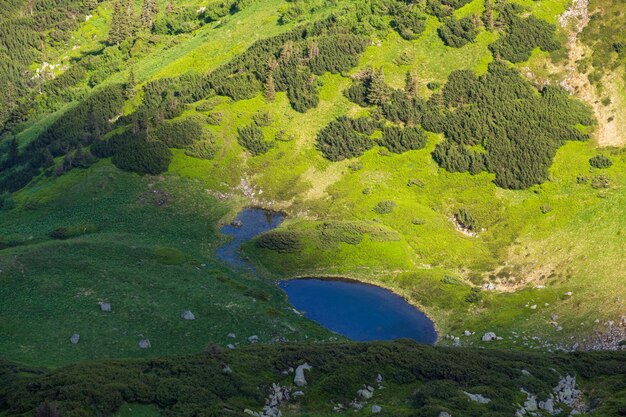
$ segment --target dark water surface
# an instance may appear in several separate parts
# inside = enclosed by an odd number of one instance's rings
[[[286,292],[292,305],[310,319],[333,331],[356,341],[391,340],[402,338],[410,338],[422,343],[433,344],[436,340],[436,334],[433,323],[420,310],[406,302],[403,298],[383,288],[351,281],[324,279],[297,279],[278,283],[280,287]],[[227,225],[221,228],[222,233],[232,236],[232,240],[217,249],[217,257],[235,270],[248,269],[256,273],[251,264],[241,257],[239,250],[241,245],[258,235],[278,227],[284,219],[284,215],[250,207],[240,212],[236,219],[237,225]]]
[[[292,305],[310,319],[329,329],[356,341],[391,340],[402,338],[410,338],[422,343],[434,344],[437,336],[432,322],[426,315],[399,296],[385,289],[371,285],[348,281],[323,279],[296,279],[288,281],[282,281],[278,284],[287,294]]]
[[[249,208],[241,211],[234,222],[240,222],[241,226],[237,227],[232,224],[226,225],[221,228],[221,233],[228,235],[233,236],[232,240],[217,249],[216,253],[218,258],[235,269],[247,268],[254,271],[252,265],[241,257],[239,250],[241,245],[256,236],[279,226],[285,218],[283,214],[268,211],[256,208]]]

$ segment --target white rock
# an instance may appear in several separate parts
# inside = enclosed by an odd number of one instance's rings
[[[144,349],[150,348],[151,346],[149,339],[145,338],[143,339],[141,339],[138,343],[139,348]]]
[[[471,400],[482,404],[486,404],[490,402],[492,401],[489,398],[485,397],[480,394],[471,394],[473,393],[464,392],[468,397]]]
[[[367,400],[372,398],[374,393],[366,389],[361,389],[357,391],[357,395]]]
[[[294,380],[294,384],[299,387],[301,387],[307,385],[307,382],[305,378],[304,371],[307,370],[311,370],[312,366],[307,363],[304,363],[296,368]]]
[[[438,417],[453,417],[447,412],[443,411],[439,413]]]
[[[77,332],[70,337],[70,342],[74,345],[78,344],[78,343],[80,339],[80,336]]]
[[[497,338],[496,334],[494,332],[486,332],[482,337],[482,341],[491,341]]]
[[[372,414],[377,414],[381,412],[382,411],[382,407],[377,405],[373,405],[371,409]]]
[[[251,343],[255,343],[259,342],[259,339],[257,335],[249,336],[247,340]]]
[[[182,312],[180,316],[182,320],[195,320],[195,316],[191,311],[187,310],[186,310]]]
[[[101,304],[100,302],[100,308],[102,312],[111,312],[112,310],[111,304],[109,303],[102,302]]]

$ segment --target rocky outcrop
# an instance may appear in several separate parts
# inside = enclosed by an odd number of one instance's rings
[[[487,398],[480,394],[476,394],[465,392],[463,393],[472,401],[477,402],[481,404],[486,404],[491,402],[491,399]]]

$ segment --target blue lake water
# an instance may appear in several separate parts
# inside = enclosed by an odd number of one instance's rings
[[[232,224],[226,225],[221,228],[221,233],[232,236],[232,240],[217,249],[216,253],[218,258],[235,269],[242,269],[246,268],[254,271],[253,267],[246,260],[242,258],[239,250],[241,245],[258,235],[278,227],[284,219],[284,215],[279,213],[267,211],[262,209],[254,208],[241,210],[233,223],[240,222],[240,226],[238,227]]]
[[[287,281],[282,281],[278,284],[288,295],[290,303],[308,318],[335,332],[357,341],[390,340],[401,338],[411,338],[421,343],[434,344],[437,337],[432,321],[418,309],[407,302],[400,296],[380,287],[349,281],[321,279],[296,279]]]
[[[437,336],[432,321],[419,310],[391,291],[375,286],[350,281],[310,278],[312,279],[298,279],[279,282],[279,287],[285,291],[291,304],[308,318],[333,331],[356,341],[391,340],[402,338],[411,338],[421,343],[434,344]],[[235,270],[248,270],[256,274],[254,268],[247,260],[242,258],[240,250],[241,245],[258,235],[278,227],[284,220],[283,214],[252,208],[241,211],[233,224],[223,226],[220,232],[233,237],[230,241],[217,249],[217,257]]]

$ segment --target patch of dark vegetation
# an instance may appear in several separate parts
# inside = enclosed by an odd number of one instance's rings
[[[258,247],[284,253],[298,252],[304,248],[304,245],[300,237],[297,233],[289,231],[273,231],[264,234],[258,237],[255,242]]]
[[[531,15],[524,17],[519,16],[523,11],[523,7],[513,3],[506,3],[500,10],[496,25],[503,27],[504,33],[499,39],[489,46],[495,57],[506,59],[514,63],[522,62],[529,59],[533,49],[538,47],[544,51],[551,52],[559,49],[560,45],[556,40],[554,35],[555,31],[555,26],[548,23]]]
[[[542,399],[551,394],[561,375],[576,375],[581,385],[590,389],[600,387],[596,415],[618,416],[625,405],[623,392],[626,381],[626,358],[624,352],[579,353],[575,355],[508,351],[434,348],[408,341],[391,342],[261,345],[232,350],[223,350],[213,345],[202,354],[169,358],[97,361],[53,370],[35,369],[0,361],[0,381],[1,411],[8,416],[31,415],[47,403],[53,404],[61,415],[97,416],[115,414],[123,403],[151,404],[161,409],[166,416],[179,417],[224,415],[224,410],[243,410],[257,404],[261,407],[272,383],[289,386],[294,376],[280,374],[286,369],[308,362],[313,368],[306,376],[308,383],[305,401],[311,415],[328,413],[329,404],[348,404],[363,384],[375,385],[376,374],[384,375],[387,391],[394,393],[394,415],[426,417],[436,415],[445,410],[451,414],[473,417],[513,415],[519,406],[521,387]],[[487,405],[469,401],[464,392],[480,393],[491,400]],[[225,363],[234,370],[232,374],[222,372]]]
[[[426,144],[426,135],[423,129],[419,127],[409,127],[403,128],[395,126],[391,126],[383,128],[383,133],[382,137],[379,141],[380,145],[386,147],[391,152],[399,154],[405,152],[424,148]]]
[[[388,214],[389,214],[393,212],[397,204],[394,201],[390,200],[383,200],[379,202],[378,202],[374,208],[372,209],[377,213],[381,215]]]
[[[204,136],[203,127],[200,121],[196,118],[188,117],[189,118],[177,119],[169,121],[165,121],[157,126],[155,130],[150,135],[151,138],[158,140],[162,142],[171,148],[184,148],[190,146],[195,142],[203,138]]]
[[[609,168],[613,164],[611,160],[607,157],[603,155],[598,155],[589,159],[589,163],[592,167],[600,169]]]
[[[99,228],[94,224],[82,224],[78,225],[74,225],[65,227],[60,227],[54,230],[50,233],[50,237],[56,239],[63,240],[97,232]]]
[[[451,47],[460,48],[468,43],[473,42],[478,34],[478,19],[476,16],[470,15],[457,20],[453,15],[443,20],[443,24],[438,29],[439,36],[446,45]]]
[[[320,131],[317,138],[317,147],[327,159],[334,161],[338,161],[359,156],[374,146],[374,142],[367,135],[355,130],[364,124],[344,116],[338,118]]]
[[[458,225],[464,229],[472,231],[476,231],[478,227],[477,222],[473,215],[465,208],[462,208],[454,213],[454,218]]]
[[[135,172],[142,174],[156,175],[167,171],[172,158],[171,152],[165,144],[159,141],[150,141],[139,137],[134,140],[122,144],[112,158],[112,161],[115,166],[123,170]]]
[[[260,155],[266,153],[275,146],[274,143],[265,140],[264,133],[254,122],[253,124],[239,128],[238,129],[238,143],[251,154],[254,156]]]

